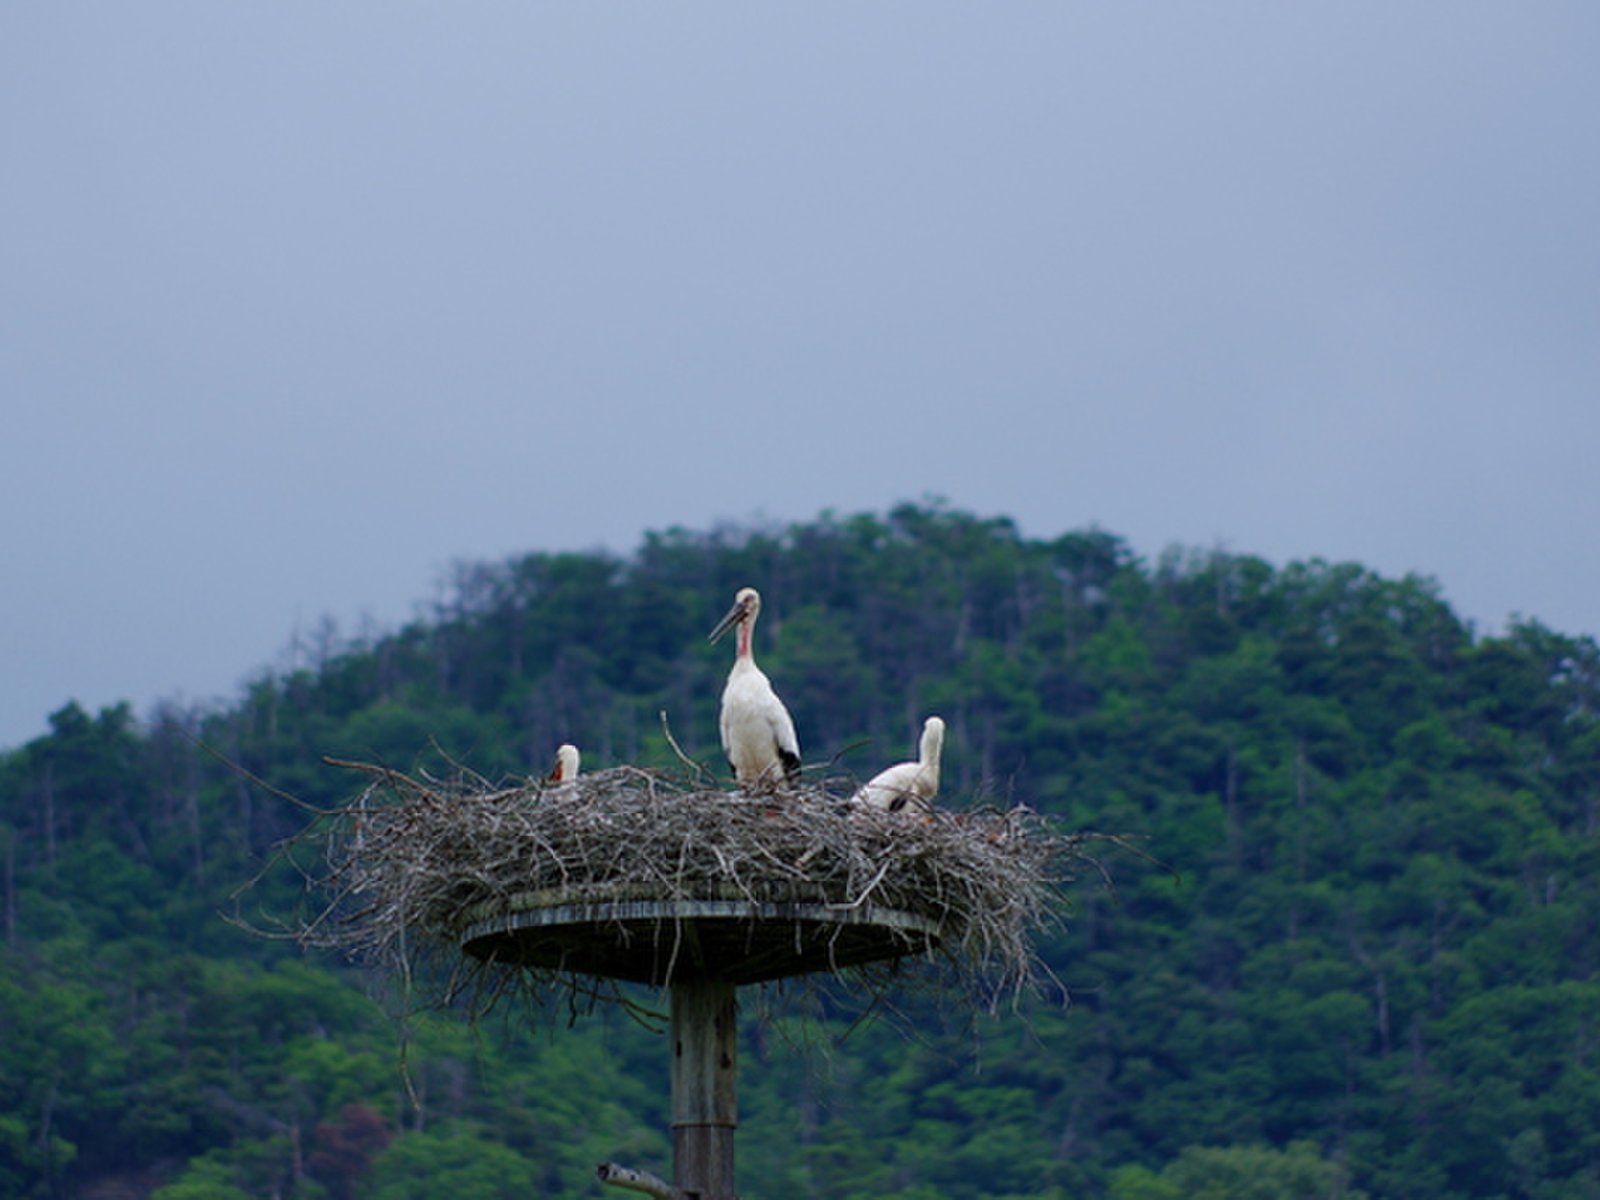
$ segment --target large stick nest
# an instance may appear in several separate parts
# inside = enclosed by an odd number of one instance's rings
[[[915,977],[974,990],[991,1003],[1050,978],[1035,949],[1036,937],[1065,918],[1068,905],[1063,887],[1086,862],[1099,870],[1084,845],[1101,835],[1059,833],[1028,807],[892,814],[854,804],[811,784],[758,794],[709,790],[662,772],[621,766],[560,784],[532,781],[497,787],[465,770],[447,781],[364,764],[337,763],[366,775],[366,785],[350,803],[314,823],[296,842],[317,847],[324,865],[308,875],[320,899],[314,912],[293,931],[299,942],[369,959],[411,984],[424,963],[445,965],[445,997],[470,989],[491,999],[503,989],[562,990],[566,996],[615,994],[602,982],[563,971],[470,961],[459,952],[464,932],[475,922],[535,897],[800,900],[840,909],[897,911],[938,923],[937,946],[892,967],[900,985]],[[881,986],[892,969],[857,970],[855,978]]]

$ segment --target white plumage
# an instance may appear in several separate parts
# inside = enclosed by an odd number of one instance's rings
[[[920,739],[918,760],[899,763],[883,770],[855,793],[854,801],[893,812],[900,811],[909,806],[923,812],[929,811],[939,786],[940,762],[945,726],[941,717],[931,716],[926,719]]]
[[[736,657],[723,691],[720,721],[721,742],[738,783],[748,786],[798,781],[801,759],[793,720],[774,691],[767,676],[756,666],[753,651],[753,632],[762,602],[755,588],[745,587],[738,592],[733,606],[709,636],[713,644],[730,629],[738,627]]]
[[[553,769],[548,778],[550,782],[568,782],[577,778],[580,772],[580,754],[576,746],[566,742],[559,747]]]

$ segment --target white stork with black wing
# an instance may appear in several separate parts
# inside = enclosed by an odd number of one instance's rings
[[[757,590],[746,586],[737,593],[734,605],[708,637],[713,644],[731,629],[738,628],[736,656],[722,695],[720,727],[722,745],[738,782],[746,787],[798,781],[801,762],[794,722],[772,687],[768,677],[757,667],[753,652],[753,633],[762,603]]]
[[[931,802],[938,792],[942,746],[946,726],[939,716],[931,716],[926,719],[920,740],[918,760],[899,763],[883,770],[856,792],[853,798],[856,802],[894,812],[909,808],[925,813],[931,811]]]

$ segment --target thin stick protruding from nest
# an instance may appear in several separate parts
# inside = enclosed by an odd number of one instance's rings
[[[705,779],[708,773],[702,765],[688,756],[682,749],[671,731],[666,710],[662,709],[658,712],[663,733],[669,745],[681,762],[693,772],[696,779]]]

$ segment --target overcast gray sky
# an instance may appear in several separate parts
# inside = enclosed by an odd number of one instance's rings
[[[933,494],[1042,538],[1097,522],[1150,556],[1172,543],[1433,575],[1460,613],[1492,632],[1514,611],[1570,633],[1600,632],[1600,4],[1572,3],[861,4],[145,3],[6,4],[0,14],[0,530],[0,747],[33,738],[60,704],[227,699],[320,618],[395,626],[431,598],[450,563],[540,550],[635,547],[645,529],[871,510]]]

